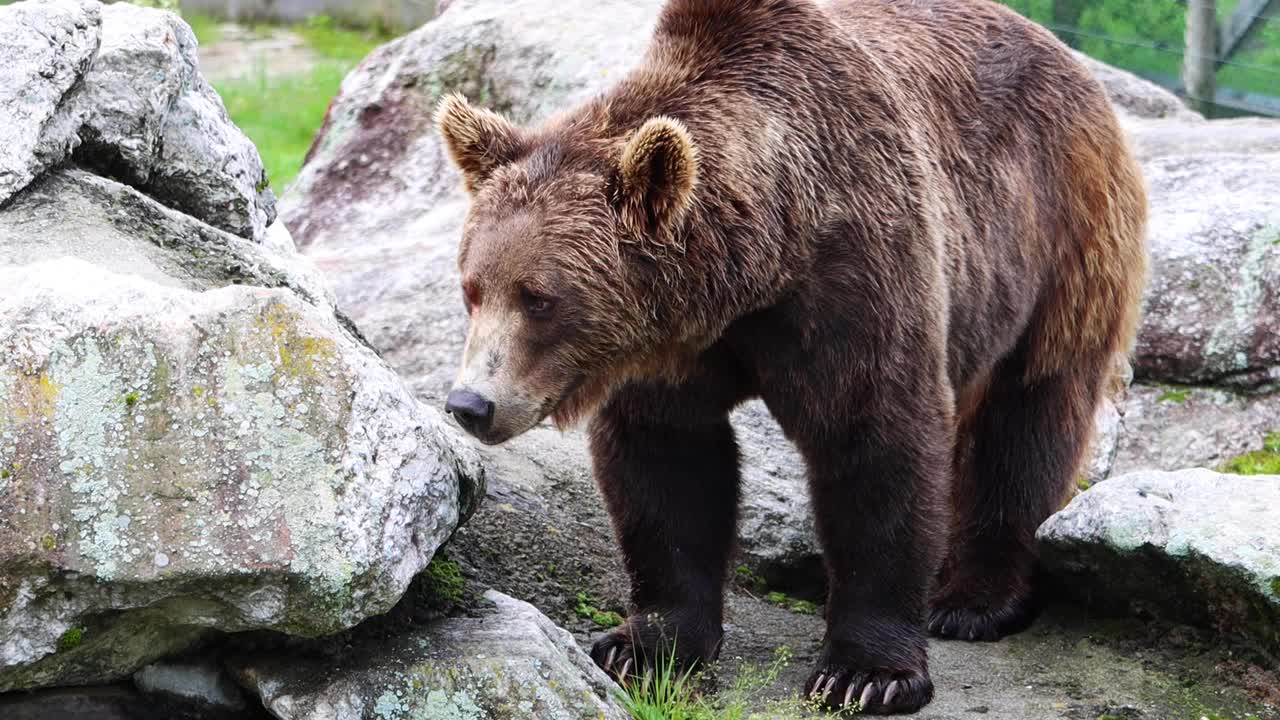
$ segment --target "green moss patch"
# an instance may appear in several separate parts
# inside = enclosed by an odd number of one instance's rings
[[[797,613],[811,615],[817,614],[817,607],[813,602],[795,598],[781,592],[768,592],[764,599],[771,604]]]
[[[436,555],[423,572],[423,598],[428,606],[438,609],[448,609],[460,603],[463,599],[465,582],[459,564],[440,555]]]
[[[1189,388],[1175,387],[1168,387],[1157,398],[1157,402],[1184,403],[1189,397],[1191,392]]]
[[[66,652],[74,649],[82,644],[86,632],[84,628],[78,627],[71,627],[58,638],[56,646],[59,652]]]
[[[586,592],[582,591],[575,595],[574,612],[577,616],[589,620],[597,626],[605,628],[617,627],[623,623],[624,619],[619,613],[598,608],[599,601]]]

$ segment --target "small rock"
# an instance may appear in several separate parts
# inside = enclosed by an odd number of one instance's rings
[[[1270,652],[1280,654],[1280,523],[1276,522],[1275,508],[1280,507],[1280,476],[1231,476],[1200,469],[1175,472],[1140,472],[1108,480],[1079,495],[1041,527],[1037,535],[1043,564],[1065,591],[1104,610],[1114,612],[1148,611],[1176,621],[1203,626],[1253,641]]]
[[[408,720],[415,718],[457,718],[461,720],[577,720],[584,718],[623,720],[628,717],[615,699],[619,690],[578,646],[568,632],[556,626],[533,606],[491,590],[484,595],[496,608],[476,618],[446,618],[391,638],[359,637],[337,665],[308,657],[286,654],[231,660],[231,665],[245,687],[258,694],[266,707],[280,720],[302,720],[306,718]]]
[[[146,666],[133,675],[135,686],[143,692],[203,706],[207,712],[234,713],[244,710],[246,706],[244,695],[233,679],[214,662],[162,662]]]

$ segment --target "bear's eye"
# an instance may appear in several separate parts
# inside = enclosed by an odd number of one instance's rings
[[[526,288],[521,288],[521,300],[525,310],[530,316],[537,318],[542,318],[547,316],[554,307],[555,303],[554,299],[540,295]]]

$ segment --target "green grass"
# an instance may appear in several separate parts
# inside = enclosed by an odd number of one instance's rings
[[[337,26],[328,15],[315,15],[303,23],[291,28],[302,37],[310,47],[323,57],[330,59],[357,62],[379,45],[392,38],[387,34],[371,30],[353,30]]]
[[[766,593],[765,600],[771,604],[800,614],[817,615],[817,606],[811,601],[794,598],[782,592],[775,591]]]
[[[628,682],[618,698],[632,720],[778,720],[790,720],[813,716],[819,712],[812,704],[793,699],[782,700],[763,697],[790,662],[791,654],[787,647],[777,649],[773,662],[766,666],[745,665],[729,687],[714,695],[700,693],[703,678],[693,673],[679,670],[669,655],[660,660],[656,669]],[[846,710],[837,715],[819,714],[820,717],[852,717],[852,711]]]
[[[202,13],[184,13],[181,18],[191,26],[199,44],[203,46],[214,43],[222,39],[222,26],[224,21]]]
[[[324,62],[304,74],[270,77],[261,67],[248,76],[214,83],[214,87],[222,97],[232,121],[254,142],[262,156],[271,186],[279,193],[293,180],[301,166],[312,139],[322,122],[329,103],[350,67],[338,62]]]
[[[1162,392],[1157,398],[1157,402],[1161,402],[1184,403],[1189,397],[1191,392],[1189,388],[1175,387],[1169,387]]]
[[[343,79],[358,62],[389,36],[377,32],[352,30],[338,27],[326,16],[321,15],[291,27],[321,59],[313,67],[301,73],[284,75],[269,75],[264,67],[256,67],[243,77],[213,82],[214,87],[222,97],[231,118],[255,144],[263,158],[270,184],[279,193],[293,180],[300,168],[314,136],[321,124],[330,101],[337,92]],[[201,44],[215,42],[221,34],[219,22],[193,15],[185,18],[191,23]],[[253,29],[270,32],[270,26],[260,26]]]

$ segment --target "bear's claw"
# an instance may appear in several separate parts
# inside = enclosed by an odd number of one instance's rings
[[[625,684],[629,672],[635,664],[633,650],[630,637],[624,633],[611,632],[598,640],[593,646],[590,654],[593,660],[604,672],[621,685]]]
[[[994,606],[966,600],[962,597],[952,597],[934,602],[928,622],[928,632],[935,637],[971,641],[998,642],[1002,637],[1024,630],[1035,618],[1037,610],[1034,600],[1027,597],[1015,597]]]
[[[841,667],[829,667],[818,670],[806,685],[806,698],[830,710],[852,710],[859,713],[883,715],[914,712],[929,702],[933,695],[933,685],[928,676],[917,672],[854,671]]]

